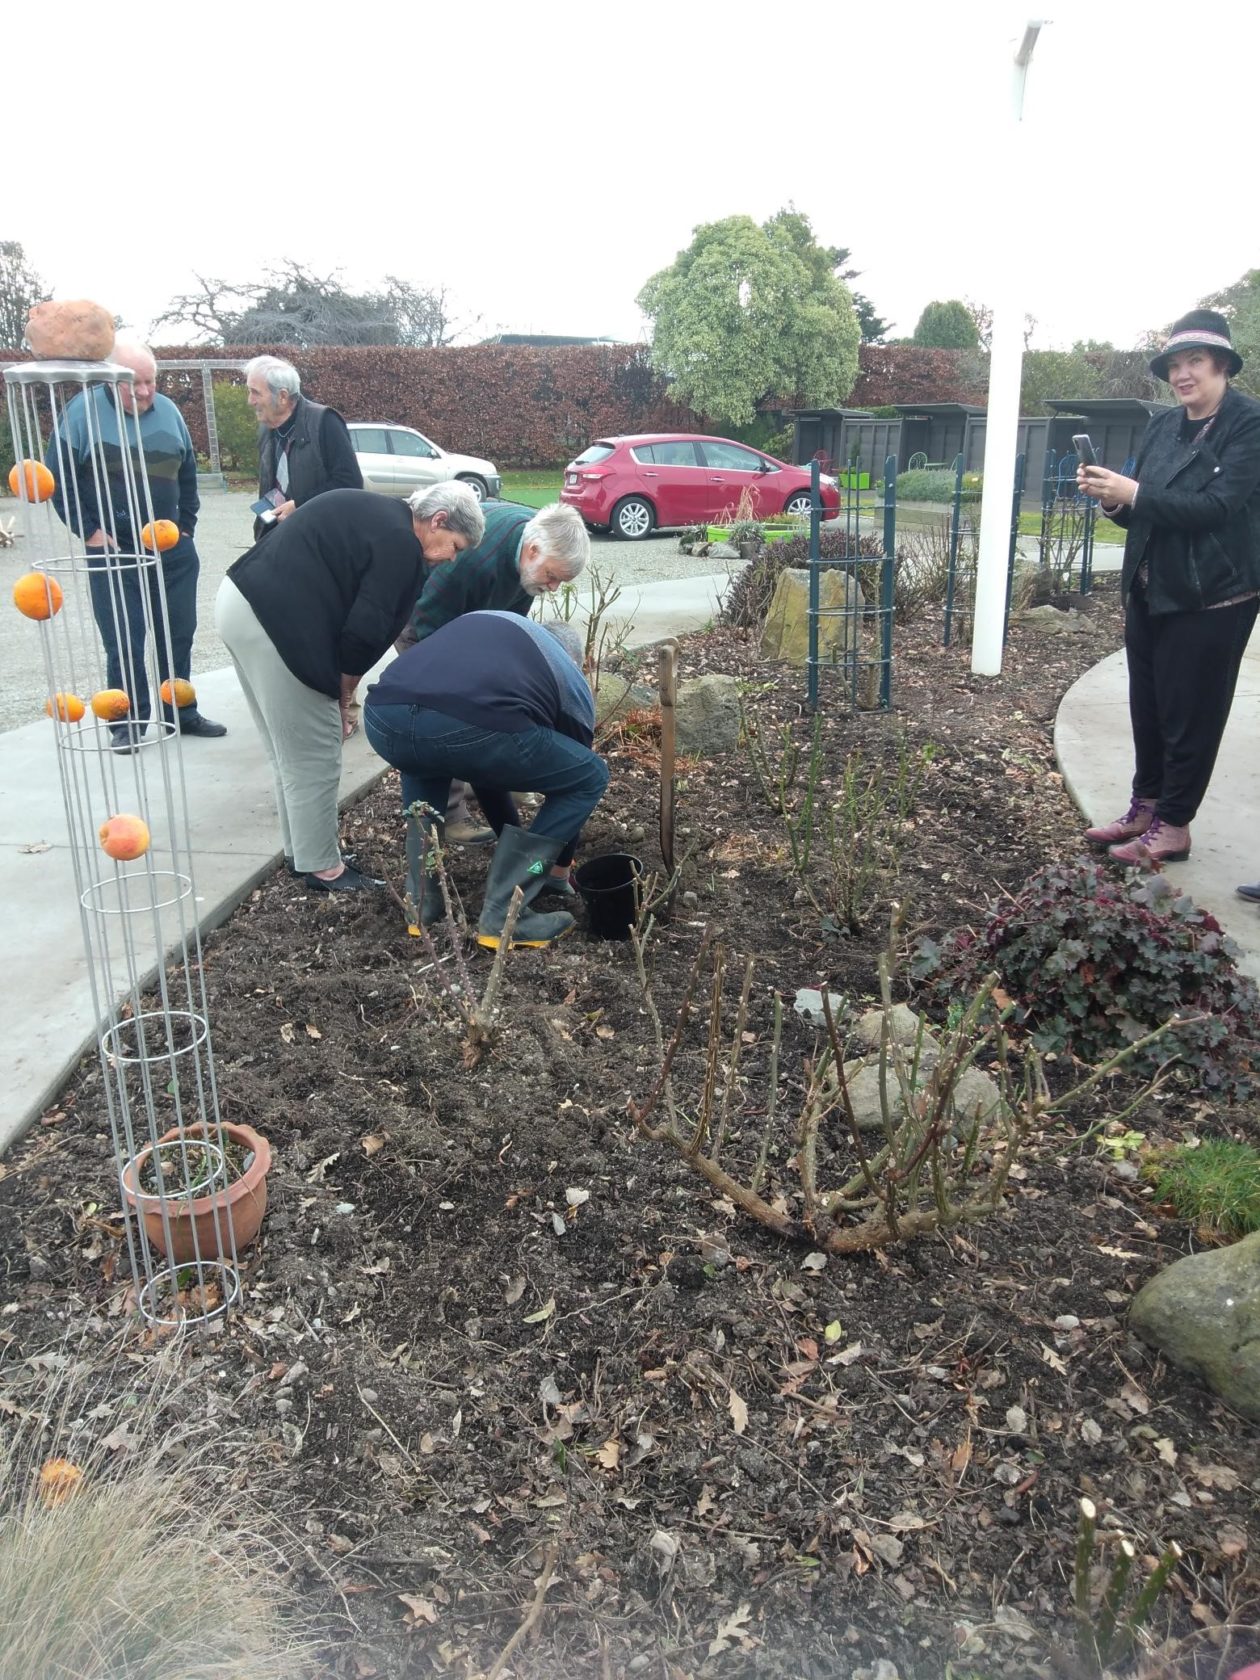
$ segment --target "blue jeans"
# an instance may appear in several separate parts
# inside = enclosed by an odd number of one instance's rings
[[[147,590],[157,643],[155,652],[160,683],[172,675],[187,680],[190,675],[191,650],[196,627],[199,560],[193,541],[183,538],[160,558],[169,620],[172,671],[168,668],[166,640],[161,630],[161,606],[155,565],[131,565],[128,569],[110,573],[99,560],[94,566],[89,550],[89,581],[93,613],[105,649],[108,685],[125,691],[131,700],[131,720],[148,723],[151,699],[145,655],[146,620],[143,594]],[[183,718],[191,717],[196,711],[196,703],[180,711]],[[162,714],[173,721],[175,710],[162,704]]]
[[[403,808],[419,800],[441,813],[446,811],[451,780],[458,778],[470,782],[496,833],[510,817],[503,813],[512,789],[542,793],[545,798],[532,823],[531,833],[558,839],[571,856],[582,826],[601,799],[610,777],[606,765],[594,751],[555,731],[538,727],[515,733],[492,731],[429,708],[373,703],[369,695],[363,714],[364,732],[376,752],[401,772]]]

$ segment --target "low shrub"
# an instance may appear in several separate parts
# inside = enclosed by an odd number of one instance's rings
[[[222,466],[227,470],[250,473],[258,467],[259,423],[248,403],[248,394],[243,384],[217,381],[213,387],[216,425]]]
[[[764,624],[779,576],[785,570],[806,568],[809,563],[809,538],[807,534],[781,541],[769,546],[734,577],[723,599],[720,615],[720,623],[745,630],[759,629]],[[820,554],[823,561],[844,561],[855,557],[877,560],[883,556],[882,542],[872,534],[864,534],[854,543],[852,534],[844,530],[825,530],[820,533]]]
[[[1260,1150],[1242,1141],[1217,1139],[1155,1152],[1143,1166],[1143,1177],[1153,1183],[1157,1200],[1170,1204],[1181,1218],[1195,1222],[1199,1228],[1234,1241],[1260,1228]]]
[[[1238,949],[1211,915],[1177,892],[1163,875],[1120,877],[1097,863],[1085,861],[1043,869],[977,933],[967,929],[951,933],[939,944],[922,939],[912,972],[942,1007],[994,968],[1038,1050],[1067,1053],[1093,1064],[1175,1017],[1185,1018],[1133,1058],[1134,1070],[1143,1075],[1174,1059],[1205,1087],[1229,1100],[1241,1100],[1256,1090],[1255,1066],[1260,1045],[1260,994],[1235,966]]]
[[[956,479],[953,470],[929,469],[917,469],[899,474],[896,480],[896,492],[898,500],[947,503],[951,502],[954,496]],[[964,480],[963,499],[974,499],[978,491],[968,489]]]

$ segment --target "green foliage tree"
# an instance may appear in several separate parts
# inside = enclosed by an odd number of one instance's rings
[[[773,231],[773,237],[785,239],[819,282],[831,275],[847,284],[860,276],[860,271],[850,265],[850,248],[818,245],[809,218],[790,205],[777,213],[766,225],[767,232]],[[882,342],[888,330],[888,324],[877,312],[873,303],[864,294],[849,286],[854,309],[858,318],[861,342]]]
[[[789,209],[761,226],[745,215],[697,226],[691,243],[670,266],[650,278],[640,292],[637,303],[652,323],[652,362],[669,380],[673,397],[724,424],[739,426],[751,421],[759,402],[774,395],[791,396],[808,405],[839,405],[853,387],[858,367],[859,324],[848,287],[832,273],[828,252],[813,245],[807,219]]]
[[[26,320],[33,306],[51,295],[51,290],[28,263],[21,242],[0,240],[0,348],[18,349],[22,345]]]
[[[1244,359],[1244,367],[1234,382],[1241,389],[1260,396],[1260,268],[1253,268],[1230,286],[1200,300],[1201,306],[1218,310],[1229,319],[1234,345]]]
[[[974,349],[979,345],[980,339],[975,318],[965,302],[957,299],[929,301],[922,312],[913,333],[912,342],[918,347],[950,349]]]
[[[259,427],[257,419],[249,405],[247,393],[243,384],[224,381],[215,383],[213,388],[216,423],[222,464],[229,470],[251,472],[257,466]]]

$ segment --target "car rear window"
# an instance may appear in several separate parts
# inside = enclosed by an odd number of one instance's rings
[[[607,459],[614,451],[614,446],[606,443],[597,443],[590,446],[580,455],[576,459],[573,464],[578,466],[596,463]]]

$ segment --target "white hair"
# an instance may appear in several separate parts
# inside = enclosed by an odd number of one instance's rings
[[[562,503],[553,503],[542,508],[526,525],[522,536],[521,553],[530,545],[537,545],[541,559],[552,564],[569,580],[577,577],[587,565],[590,557],[590,540],[583,521],[576,509]]]
[[[273,397],[285,395],[295,400],[301,393],[301,381],[299,372],[293,365],[275,356],[263,355],[249,360],[244,371],[246,380],[256,375],[261,376]]]
[[[454,533],[468,538],[471,546],[475,546],[481,542],[485,529],[484,513],[476,494],[465,484],[459,481],[444,481],[427,488],[415,491],[406,501],[415,521],[428,520],[441,511],[447,514],[447,528]]]
[[[156,370],[156,358],[152,349],[147,343],[129,336],[121,336],[116,338],[111,354],[112,359],[118,360],[120,351],[123,355],[135,358],[144,357],[152,361]]]

